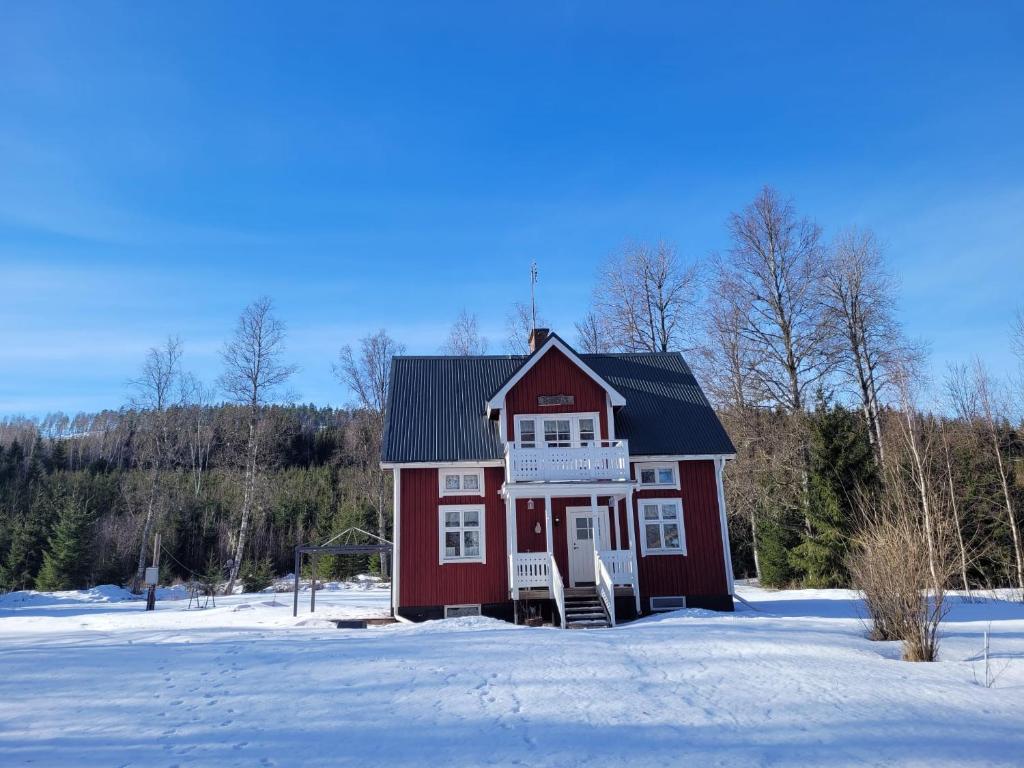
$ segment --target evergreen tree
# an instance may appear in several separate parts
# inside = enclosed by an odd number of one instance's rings
[[[760,568],[760,583],[765,587],[781,588],[791,585],[798,575],[793,566],[790,555],[791,551],[799,542],[803,518],[799,511],[790,509],[772,514],[760,514],[758,520],[758,539],[757,543]]]
[[[818,588],[833,588],[845,586],[850,582],[846,564],[849,542],[857,515],[857,494],[871,492],[877,484],[877,473],[866,426],[861,417],[842,406],[830,407],[821,399],[811,423],[810,463],[807,520],[811,530],[803,530],[800,543],[792,550],[790,565],[802,575],[804,586]]]
[[[272,585],[275,577],[270,558],[248,561],[241,570],[241,576],[246,592],[260,592]]]
[[[35,580],[43,561],[43,552],[47,543],[47,537],[54,515],[56,496],[51,487],[52,483],[40,483],[33,489],[31,502],[24,511],[16,510],[7,556],[0,577],[0,586],[9,590],[21,590],[33,588]]]
[[[49,548],[44,556],[42,566],[36,579],[36,588],[47,591],[73,589],[86,586],[90,571],[93,518],[88,503],[73,491],[64,493],[57,523],[49,539]]]

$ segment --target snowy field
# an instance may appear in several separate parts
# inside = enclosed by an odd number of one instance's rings
[[[186,600],[163,599],[152,614],[113,587],[77,593],[14,593],[0,599],[0,766],[84,766],[571,765],[1024,765],[1024,606],[1000,600],[955,605],[945,629],[940,664],[900,663],[898,645],[866,641],[858,601],[843,591],[768,592],[746,586],[739,592],[757,608],[728,615],[691,609],[607,630],[577,631],[520,628],[482,618],[339,631],[323,619],[387,614],[388,590],[369,585],[318,592],[316,616],[291,617],[290,594],[241,595],[218,599],[218,608],[186,611]],[[991,623],[993,668],[1002,672],[993,689],[980,686],[982,633]]]

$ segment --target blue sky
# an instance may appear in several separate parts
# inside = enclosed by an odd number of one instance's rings
[[[212,4],[3,4],[0,19],[0,415],[119,406],[146,349],[172,333],[183,337],[187,366],[211,382],[219,370],[218,351],[241,307],[260,294],[271,294],[290,329],[290,357],[302,367],[293,385],[302,400],[342,405],[349,397],[331,377],[330,364],[340,346],[384,326],[413,352],[435,353],[461,307],[477,313],[495,351],[500,351],[509,304],[528,298],[528,264],[540,262],[539,304],[553,327],[566,335],[587,306],[596,265],[627,240],[672,240],[683,255],[700,256],[727,246],[723,221],[769,182],[830,233],[851,223],[876,229],[903,284],[903,319],[910,333],[930,341],[935,371],[979,353],[1002,373],[1012,368],[1006,335],[1015,305],[1024,302],[1024,14],[1019,3],[795,4],[784,3],[650,4],[541,3],[506,5],[423,3],[399,6],[236,2]]]

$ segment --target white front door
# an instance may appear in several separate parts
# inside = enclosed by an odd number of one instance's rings
[[[569,569],[570,585],[574,586],[579,583],[591,583],[595,582],[594,565],[594,549],[597,540],[606,541],[605,534],[606,528],[599,508],[596,514],[594,509],[588,508],[571,508],[567,510],[569,529]]]

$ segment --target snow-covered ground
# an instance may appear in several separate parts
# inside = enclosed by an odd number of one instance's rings
[[[318,592],[316,616],[309,617],[307,592],[298,619],[291,617],[290,594],[218,597],[217,608],[187,611],[180,592],[163,592],[155,613],[111,587],[76,593],[16,593],[0,598],[0,766],[94,766],[559,765],[1024,765],[1024,606],[1001,600],[956,605],[945,627],[940,664],[900,663],[898,645],[866,641],[856,598],[846,591],[767,591],[745,586],[739,591],[755,608],[728,615],[690,609],[606,630],[576,631],[523,628],[481,618],[339,631],[322,619],[387,614],[388,590],[365,583]],[[993,667],[1003,672],[992,689],[980,686],[982,634],[991,623]]]

